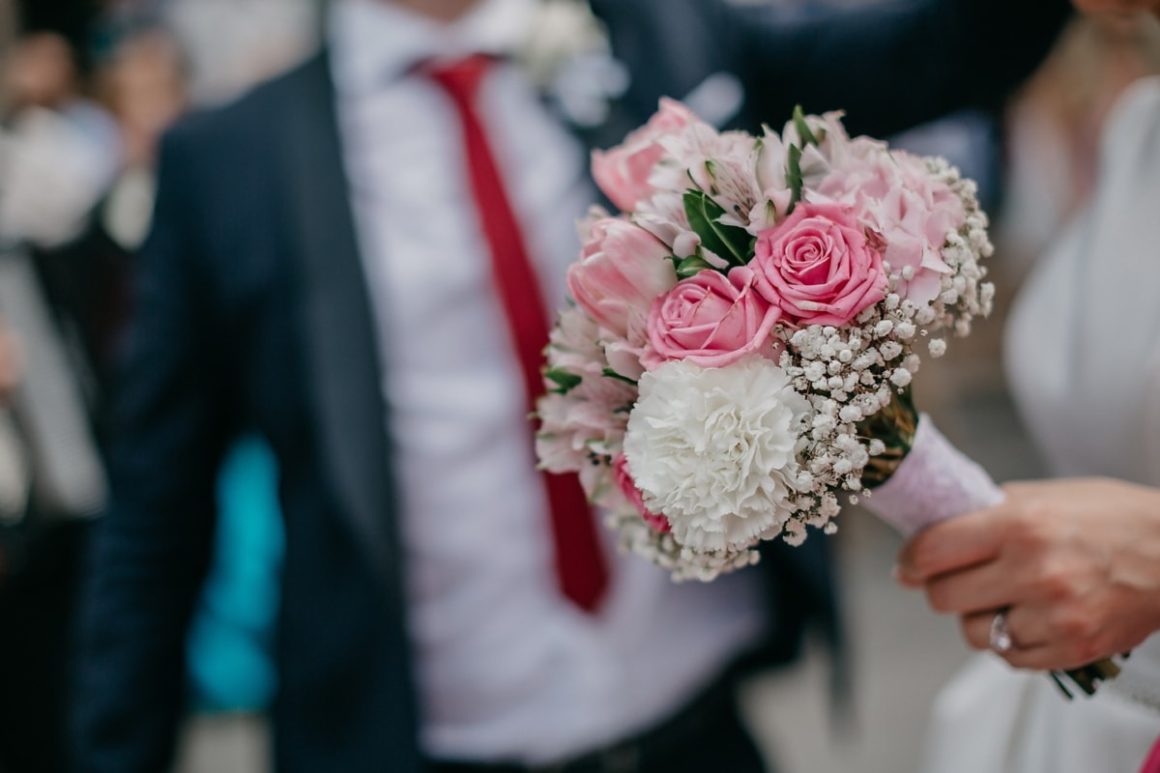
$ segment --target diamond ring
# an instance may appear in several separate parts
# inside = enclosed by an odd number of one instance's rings
[[[1008,626],[1008,610],[1001,610],[995,614],[990,626],[989,643],[991,649],[1000,654],[1009,652],[1015,648],[1014,641]]]

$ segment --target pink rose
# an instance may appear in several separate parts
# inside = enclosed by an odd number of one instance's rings
[[[790,321],[803,325],[845,325],[865,309],[884,299],[887,282],[880,253],[871,245],[849,208],[839,205],[801,202],[783,223],[758,235],[753,265],[757,275],[757,288],[766,300],[778,306]]]
[[[656,514],[649,510],[644,501],[642,493],[636,485],[628,469],[627,457],[622,453],[615,458],[613,465],[613,472],[616,483],[626,499],[633,505],[644,520],[655,530],[662,533],[667,533],[671,531],[671,525],[665,516]]]
[[[897,290],[902,296],[922,305],[930,303],[941,291],[942,276],[951,271],[942,258],[941,251],[948,235],[962,226],[966,217],[962,201],[947,184],[932,176],[922,158],[903,151],[888,152],[884,149],[870,147],[862,157],[848,159],[821,182],[817,190],[823,195],[856,206],[864,220],[883,235],[886,245],[881,254],[893,272],[898,272]],[[909,281],[900,274],[908,268]]]
[[[727,276],[714,270],[705,270],[682,281],[666,295],[655,300],[649,315],[647,328],[650,347],[644,358],[644,365],[651,369],[671,360],[686,359],[701,367],[724,367],[751,353],[767,348],[769,356],[775,352],[769,344],[771,330],[781,316],[780,309],[764,300],[755,287],[756,275],[747,267],[734,267]]]
[[[659,109],[646,125],[629,134],[624,143],[606,151],[595,150],[592,155],[592,172],[594,180],[604,194],[620,209],[626,212],[632,211],[638,203],[651,197],[654,191],[648,180],[654,168],[663,156],[663,150],[658,141],[664,136],[674,134],[698,119],[685,105],[670,99],[661,99]]]
[[[622,338],[626,338],[630,330],[640,328],[654,299],[669,290],[676,282],[676,273],[667,247],[650,233],[624,219],[604,218],[593,223],[582,250],[579,261],[570,267],[567,280],[571,297],[599,324]]]

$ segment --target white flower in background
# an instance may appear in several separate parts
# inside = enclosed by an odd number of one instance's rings
[[[777,535],[795,511],[793,482],[798,478],[797,444],[810,404],[794,390],[783,368],[758,356],[725,368],[702,369],[685,361],[670,362],[642,376],[639,399],[629,419],[624,448],[631,473],[649,508],[668,517],[674,538],[682,546],[698,551],[740,550]]]
[[[575,0],[543,0],[534,4],[523,0],[519,10],[528,24],[526,43],[519,56],[536,82],[549,83],[569,59],[609,47],[607,37],[600,23],[586,3]]]
[[[518,57],[530,77],[559,107],[568,120],[583,128],[597,126],[607,120],[611,102],[622,95],[630,85],[630,76],[625,66],[614,58],[606,30],[585,0],[519,0],[509,12],[514,19],[524,20],[527,25],[525,44]]]

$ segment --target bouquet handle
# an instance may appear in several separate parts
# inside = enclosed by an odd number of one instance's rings
[[[909,447],[886,480],[874,488],[865,504],[869,509],[908,538],[925,528],[955,517],[1001,504],[1005,497],[1002,490],[982,467],[958,450],[941,433],[926,414],[920,416]],[[1112,679],[1120,673],[1120,668],[1112,659],[1105,659],[1077,669],[1048,674],[1069,701],[1073,696],[1065,683],[1065,678],[1085,694],[1093,695],[1101,682]]]
[[[965,514],[1000,504],[1004,499],[1003,492],[982,467],[958,450],[943,436],[929,416],[923,414],[919,419],[909,450],[885,481],[873,489],[865,504],[880,518],[908,537],[934,524]]]

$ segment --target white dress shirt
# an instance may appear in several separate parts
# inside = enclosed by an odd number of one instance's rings
[[[379,330],[391,435],[402,493],[401,533],[405,547],[410,630],[415,650],[424,752],[438,759],[548,763],[582,753],[646,729],[676,711],[761,637],[766,623],[756,575],[746,572],[708,585],[673,585],[666,573],[637,558],[618,555],[608,541],[613,586],[599,615],[588,615],[573,607],[557,590],[546,494],[532,454],[520,369],[491,277],[491,265],[469,188],[458,117],[445,93],[414,69],[418,62],[479,52],[505,54],[516,48],[535,3],[522,0],[487,0],[452,26],[440,26],[379,0],[341,0],[333,5],[330,33],[341,130],[361,249]],[[583,149],[546,109],[517,66],[504,64],[491,71],[480,88],[480,111],[542,280],[545,299],[554,309],[564,300],[564,272],[578,251],[575,223],[593,199]]]

